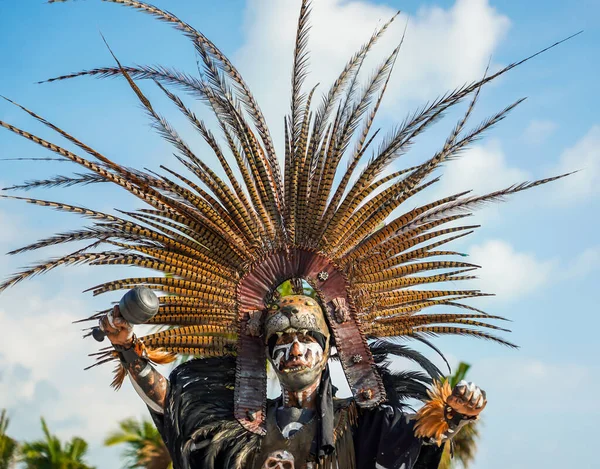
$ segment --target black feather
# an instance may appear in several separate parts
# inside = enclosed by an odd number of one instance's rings
[[[170,376],[170,386],[165,407],[164,419],[155,415],[161,433],[174,461],[174,467],[188,467],[186,460],[191,461],[191,467],[222,468],[237,468],[234,462],[242,452],[253,453],[247,449],[259,447],[259,436],[246,431],[234,418],[235,357],[220,357],[214,358],[191,360],[177,367]],[[226,438],[218,443],[213,439],[223,431]]]

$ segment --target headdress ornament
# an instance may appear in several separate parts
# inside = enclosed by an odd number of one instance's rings
[[[387,399],[381,377],[377,370],[367,338],[404,337],[420,338],[441,334],[471,335],[511,345],[487,331],[500,328],[489,322],[498,319],[460,301],[485,295],[478,290],[429,288],[440,283],[471,279],[476,266],[465,261],[445,245],[472,232],[477,226],[452,224],[465,218],[477,206],[557,179],[561,176],[518,184],[482,196],[458,193],[404,210],[405,202],[439,180],[431,175],[502,119],[522,101],[514,102],[472,129],[466,127],[482,86],[524,61],[509,66],[444,95],[408,117],[376,146],[379,131],[372,126],[400,48],[400,44],[378,67],[362,89],[357,78],[364,59],[394,18],[377,30],[349,61],[319,104],[313,104],[314,88],[306,93],[309,0],[302,1],[293,60],[291,111],[285,122],[285,156],[282,170],[265,119],[245,82],[231,62],[206,36],[170,13],[135,0],[109,0],[152,15],[175,26],[191,39],[204,67],[200,78],[163,67],[113,65],[55,78],[51,81],[83,76],[123,77],[144,107],[156,129],[176,148],[178,161],[186,168],[186,174],[163,167],[163,174],[131,169],[113,161],[28,109],[18,106],[80,149],[80,155],[0,120],[1,126],[85,168],[84,174],[26,183],[21,188],[112,182],[147,204],[142,210],[112,214],[65,203],[20,197],[15,199],[81,215],[93,221],[89,226],[50,237],[20,249],[16,253],[74,241],[92,241],[86,249],[24,269],[0,285],[0,290],[64,264],[133,265],[157,271],[157,276],[115,279],[90,288],[94,295],[143,285],[162,293],[159,312],[150,323],[170,327],[141,338],[147,349],[205,356],[236,355],[235,415],[242,425],[256,434],[264,432],[266,391],[265,328],[277,328],[270,320],[279,314],[268,310],[279,284],[294,278],[310,283],[323,310],[343,368],[358,406],[371,407]],[[156,110],[138,86],[137,81],[152,79],[190,122],[213,151],[226,177],[219,176]],[[450,108],[470,97],[465,113],[437,153],[417,166],[391,172],[386,168],[409,149],[416,138]],[[200,98],[215,112],[220,134],[217,138],[175,92],[177,87]],[[443,313],[426,313],[431,305],[448,307]],[[100,354],[100,362],[113,358],[110,350]],[[96,320],[104,311],[88,318]]]

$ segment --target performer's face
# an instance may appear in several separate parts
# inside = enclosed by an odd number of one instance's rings
[[[326,353],[316,339],[311,335],[298,332],[288,332],[280,335],[272,349],[270,359],[281,383],[287,388],[294,391],[302,390],[312,384],[319,379],[327,361]]]

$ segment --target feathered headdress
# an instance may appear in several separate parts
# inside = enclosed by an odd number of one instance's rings
[[[325,311],[346,377],[359,406],[370,407],[386,399],[382,377],[377,372],[368,339],[390,337],[424,337],[441,334],[470,335],[511,345],[487,331],[499,328],[488,321],[499,319],[460,301],[485,295],[479,290],[428,288],[432,284],[470,279],[477,266],[464,261],[445,245],[472,232],[477,226],[448,224],[466,218],[475,207],[557,179],[563,176],[522,183],[486,195],[454,194],[390,217],[405,201],[438,181],[431,174],[504,118],[523,100],[516,101],[471,129],[466,128],[482,86],[532,57],[512,64],[480,80],[451,91],[406,118],[400,126],[376,144],[378,133],[372,127],[401,45],[380,64],[364,87],[359,86],[358,74],[364,59],[394,18],[377,30],[349,61],[320,102],[313,104],[314,88],[307,93],[303,87],[307,73],[310,1],[302,0],[293,59],[291,113],[285,120],[285,156],[282,170],[266,122],[250,90],[234,66],[208,38],[172,14],[135,0],[110,0],[150,14],[175,26],[190,38],[204,66],[199,78],[169,68],[116,66],[85,71],[48,80],[61,80],[80,76],[123,77],[139,99],[158,132],[177,149],[177,160],[187,169],[188,176],[162,166],[163,174],[127,168],[104,156],[39,115],[19,105],[26,112],[77,146],[86,158],[2,121],[0,125],[85,168],[84,174],[30,182],[13,188],[64,186],[108,181],[145,201],[147,208],[115,215],[65,203],[19,197],[1,196],[78,214],[95,222],[79,230],[58,234],[12,252],[19,253],[62,243],[90,240],[91,246],[23,270],[0,285],[0,290],[64,264],[133,265],[159,272],[151,277],[117,279],[91,288],[94,295],[141,286],[162,292],[159,312],[150,323],[172,327],[141,338],[147,349],[204,356],[237,355],[235,415],[242,425],[256,433],[262,433],[266,395],[265,345],[260,335],[261,315],[279,285],[289,279],[303,279],[314,288]],[[210,145],[226,176],[224,181],[181,137],[142,93],[136,80],[152,79]],[[391,162],[408,151],[416,137],[441,118],[449,108],[470,97],[467,109],[437,153],[416,167],[386,173]],[[199,98],[213,110],[220,129],[217,138],[172,89],[179,88]],[[428,315],[426,307],[446,305],[449,312]],[[341,159],[348,159],[347,168],[340,168]]]

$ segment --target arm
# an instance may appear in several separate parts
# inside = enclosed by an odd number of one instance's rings
[[[439,446],[443,441],[453,438],[464,425],[474,422],[487,404],[486,393],[473,383],[461,381],[451,390],[448,382],[434,384],[434,388],[429,393],[431,398],[419,411],[416,416],[415,435],[426,440],[434,442]]]
[[[145,354],[145,350],[142,343],[138,340],[133,332],[133,326],[120,316],[119,307],[115,306],[112,312],[100,319],[100,327],[106,334],[115,349],[119,353],[121,362],[127,373],[135,390],[150,409],[160,414],[164,414],[164,407],[168,386],[168,380],[153,367]]]

